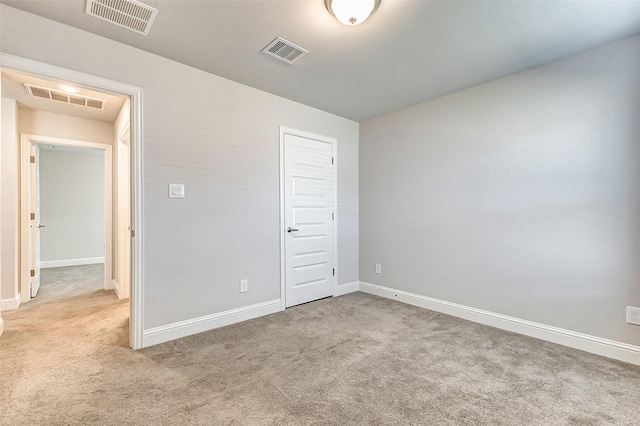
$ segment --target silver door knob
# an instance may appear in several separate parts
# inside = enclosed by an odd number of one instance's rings
[[[287,232],[289,233],[297,231],[299,231],[299,229],[295,229],[295,228],[288,227]]]

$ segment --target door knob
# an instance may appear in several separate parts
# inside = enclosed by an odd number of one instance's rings
[[[299,231],[299,229],[295,229],[295,228],[288,227],[287,232],[289,233],[297,231]]]

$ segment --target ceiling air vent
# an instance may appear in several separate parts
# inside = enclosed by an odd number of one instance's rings
[[[86,13],[90,15],[146,36],[157,14],[158,10],[142,3],[136,0],[87,0]]]
[[[294,62],[303,56],[308,53],[308,51],[280,37],[278,37],[261,51],[267,54],[290,64]]]
[[[102,110],[106,106],[106,101],[81,95],[68,93],[52,89],[32,85],[24,83],[24,85],[28,95],[38,98],[46,99],[80,106]]]

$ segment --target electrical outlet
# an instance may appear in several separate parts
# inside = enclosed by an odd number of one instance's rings
[[[626,322],[630,324],[640,325],[640,308],[627,306],[626,317]]]
[[[375,264],[375,273],[377,274],[381,274],[381,264]]]
[[[248,291],[248,280],[246,279],[242,279],[244,280],[240,280],[240,292],[243,293]]]

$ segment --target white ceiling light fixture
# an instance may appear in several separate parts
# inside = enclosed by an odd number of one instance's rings
[[[71,93],[77,93],[78,91],[78,90],[70,86],[66,85],[62,85],[61,87],[60,85],[60,89],[66,92]]]
[[[378,7],[380,3],[380,0],[325,0],[325,5],[328,11],[340,22],[346,25],[351,26],[359,25],[367,19]]]

